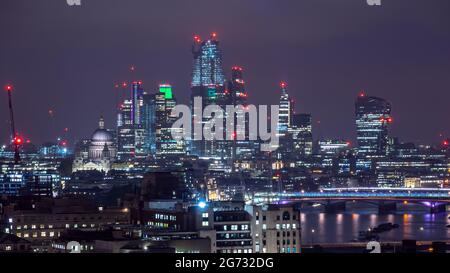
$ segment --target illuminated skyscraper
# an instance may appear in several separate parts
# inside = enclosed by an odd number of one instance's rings
[[[202,109],[204,109],[207,105],[218,104],[219,100],[224,97],[225,89],[225,78],[222,66],[222,56],[217,38],[217,34],[213,33],[209,39],[203,42],[199,36],[194,36],[194,43],[192,51],[194,59],[193,62],[193,68],[191,84],[191,108],[193,115],[193,129],[196,126],[203,126],[206,122],[203,117],[197,117],[196,114],[197,110],[194,105],[194,97],[202,97]],[[202,139],[194,130],[194,139],[191,144],[191,153],[195,155],[212,157],[217,155],[217,143],[214,141],[199,140]]]
[[[145,118],[143,112],[144,91],[142,88],[142,82],[136,81],[131,84],[131,94],[130,99],[126,99],[119,107],[117,126],[117,142],[118,151],[117,156],[119,160],[124,161],[137,158],[145,158],[149,152],[146,146],[147,132],[143,125],[144,125]]]
[[[156,136],[155,129],[154,125],[156,121],[155,112],[156,111],[155,94],[144,93],[143,97],[142,114],[142,123],[141,125],[144,129],[146,133],[145,136],[144,146],[146,150],[150,156],[154,156],[156,153]]]
[[[294,114],[293,116],[292,125],[289,129],[289,134],[292,135],[293,143],[293,151],[296,155],[303,156],[308,156],[312,154],[313,145],[312,126],[312,118],[310,114]]]
[[[160,84],[157,92],[153,94],[144,94],[143,105],[142,109],[143,121],[142,127],[145,128],[146,136],[145,146],[148,147],[149,154],[157,159],[169,159],[176,156],[178,158],[175,162],[179,163],[179,156],[186,154],[186,149],[185,140],[177,140],[173,139],[172,134],[173,130],[178,130],[178,133],[182,133],[183,128],[172,128],[173,123],[179,118],[172,115],[172,110],[176,105],[176,101],[172,91],[172,86],[168,84]]]
[[[142,82],[138,81],[136,81],[132,83],[131,88],[131,103],[132,101],[131,108],[131,123],[135,125],[140,125],[142,121],[141,117],[141,113],[142,101],[144,92],[142,88]]]
[[[119,106],[117,120],[117,158],[122,161],[127,160],[134,158],[135,150],[135,135],[134,126],[132,118],[132,100],[124,100],[122,104]]]
[[[391,105],[385,100],[380,98],[367,96],[362,92],[358,97],[355,104],[357,134],[358,152],[358,157],[378,157],[387,155],[388,143],[388,124],[392,123],[391,110]]]
[[[185,140],[175,140],[172,136],[173,130],[177,130],[181,135],[183,128],[172,128],[173,123],[179,118],[172,115],[172,110],[177,104],[172,92],[172,86],[168,84],[161,84],[159,87],[159,92],[155,96],[155,124],[156,154],[158,159],[166,159],[170,157],[177,156],[184,155],[186,154]]]
[[[281,95],[279,105],[279,124],[278,128],[280,136],[284,136],[287,132],[290,127],[291,128],[294,111],[294,102],[289,96],[287,89],[287,85],[284,81],[280,83],[281,91]]]
[[[233,132],[235,139],[233,140],[231,149],[233,160],[237,160],[251,157],[254,151],[253,149],[254,141],[249,141],[249,116],[245,112],[248,104],[247,99],[248,95],[245,89],[245,82],[243,78],[243,68],[235,65],[232,69],[232,76],[230,81],[229,81],[227,93],[229,93],[229,104],[236,106],[241,106],[243,111],[236,112],[235,122],[235,131]],[[245,140],[238,140],[236,136],[245,135]],[[237,121],[240,120],[246,120],[243,124]]]
[[[199,86],[203,87],[219,85],[223,85],[225,81],[222,65],[222,56],[221,52],[219,48],[219,42],[217,39],[217,33],[212,33],[211,38],[205,41],[201,41],[200,36],[195,36],[194,39],[193,53],[194,57],[192,78],[191,87]]]

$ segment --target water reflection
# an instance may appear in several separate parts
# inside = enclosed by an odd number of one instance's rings
[[[381,241],[400,241],[404,239],[424,240],[429,241],[446,240],[450,240],[450,228],[446,228],[449,222],[448,218],[450,214],[446,213],[432,214],[421,212],[396,213],[383,215],[377,214],[372,211],[360,211],[356,212],[346,212],[333,214],[320,212],[305,212],[301,213],[302,227],[302,241],[307,244],[312,242],[317,243],[337,243],[350,242],[357,238],[359,231],[378,226],[380,224],[389,222],[397,224],[401,227],[380,234]]]

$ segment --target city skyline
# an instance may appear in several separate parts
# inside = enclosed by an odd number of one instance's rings
[[[324,54],[329,58],[292,63],[281,53],[277,53],[277,46],[273,41],[269,43],[263,34],[255,30],[255,38],[236,30],[231,30],[222,21],[222,16],[207,26],[184,28],[181,33],[175,27],[181,23],[171,23],[167,33],[142,34],[148,28],[151,33],[153,28],[141,25],[133,19],[129,23],[143,29],[133,37],[138,38],[145,36],[145,41],[157,41],[170,45],[170,53],[158,55],[147,42],[148,48],[127,48],[121,43],[111,43],[111,50],[104,44],[109,53],[124,48],[116,66],[109,62],[117,63],[109,54],[92,55],[98,43],[93,37],[104,29],[100,24],[91,22],[96,31],[88,31],[85,25],[79,22],[79,16],[87,17],[102,4],[88,3],[75,12],[61,3],[60,13],[74,17],[74,23],[64,22],[69,31],[61,35],[77,34],[78,44],[52,45],[50,34],[56,30],[47,25],[41,26],[45,34],[42,42],[38,42],[35,37],[24,38],[12,35],[3,27],[0,32],[10,37],[2,46],[2,51],[19,44],[6,58],[6,62],[2,62],[0,79],[15,86],[14,98],[17,110],[17,130],[38,144],[52,140],[67,127],[74,141],[89,135],[99,115],[105,115],[106,127],[113,128],[115,123],[116,104],[123,95],[116,92],[129,93],[114,89],[114,84],[130,78],[129,67],[135,66],[136,79],[143,79],[145,91],[155,91],[159,83],[170,82],[180,102],[187,103],[189,95],[189,83],[191,64],[189,51],[193,33],[206,37],[213,30],[218,34],[224,58],[224,70],[226,78],[230,78],[231,66],[238,65],[244,67],[249,103],[268,104],[277,102],[279,81],[288,81],[291,96],[296,100],[296,113],[311,113],[314,121],[314,139],[335,138],[354,140],[356,135],[353,106],[355,96],[363,89],[372,96],[382,97],[392,103],[394,122],[391,131],[393,136],[399,136],[402,141],[419,141],[425,143],[439,143],[450,134],[445,123],[448,109],[444,106],[448,92],[438,91],[447,88],[449,82],[440,74],[447,70],[443,62],[448,56],[440,50],[418,54],[430,45],[424,42],[410,45],[410,52],[394,56],[400,50],[399,46],[414,38],[406,32],[404,41],[393,40],[393,33],[378,31],[370,38],[360,30],[352,29],[351,39],[361,40],[357,45],[347,44],[348,49],[342,48],[342,56],[330,56],[337,49],[327,50],[335,43],[322,40],[331,37],[318,30],[316,40],[310,30],[292,34],[293,38],[282,31],[276,36],[277,29],[271,28],[266,32],[284,48],[298,43],[298,37],[317,45],[304,48],[300,46],[303,50],[289,51],[297,60],[299,55],[315,52],[319,55]],[[409,55],[412,61],[422,61],[429,64],[420,69],[429,70],[422,78],[417,76],[405,77],[411,72],[402,61],[403,69],[391,75],[373,71],[374,63],[398,63]],[[450,40],[442,31],[446,18],[435,15],[434,24],[425,20],[427,27],[435,31],[430,44],[444,46]],[[371,21],[374,11],[363,5],[342,3],[341,6],[332,4],[337,10],[335,16],[342,16],[344,7],[348,10],[356,9],[369,17],[364,23],[367,27],[374,27]],[[8,59],[18,55],[25,56],[34,52],[42,53],[40,58],[30,58],[28,68],[34,70],[26,72],[25,68],[12,65]],[[255,20],[260,20],[262,15],[267,13],[271,3],[264,2],[257,7],[242,3],[243,12],[255,9]],[[373,47],[366,47],[368,56],[363,55],[361,49],[384,35],[393,43],[376,51]],[[8,117],[6,108],[1,109],[2,128],[8,129]],[[382,62],[369,62],[369,52],[380,52]],[[24,3],[3,3],[7,8],[20,9]],[[368,73],[357,72],[353,69],[362,61]],[[39,43],[33,50],[27,49],[21,42]],[[1,142],[7,142],[8,130],[1,130]],[[311,9],[317,13],[320,8],[304,2],[303,7]],[[287,11],[283,19],[299,20]],[[54,59],[62,56],[69,61],[56,64]],[[403,23],[393,24],[389,26],[399,32]],[[255,46],[255,51],[242,55],[248,46]],[[97,65],[97,75],[90,70],[93,62]],[[252,59],[267,60],[267,65],[261,65],[261,60],[251,63]],[[40,68],[51,66],[43,76]],[[6,106],[6,96],[1,96],[0,102]],[[47,4],[36,5],[37,10],[45,8]],[[423,91],[428,80],[431,90]],[[90,111],[76,112],[82,106]],[[17,24],[4,15],[9,24]],[[328,80],[318,80],[319,75],[325,76]],[[343,56],[351,57],[346,65]],[[34,30],[25,20],[22,24]],[[308,18],[309,22],[319,22],[314,18]],[[52,53],[57,48],[62,55]],[[33,109],[33,113],[28,113],[23,109]],[[422,130],[417,130],[417,120],[420,124]],[[37,18],[33,11],[29,18]],[[20,76],[31,74],[26,80]],[[424,109],[424,111],[410,111],[410,109]],[[74,62],[74,56],[83,60]],[[352,74],[341,75],[346,70]],[[57,68],[59,73],[50,73]],[[336,71],[342,76],[337,79]],[[115,7],[110,7],[112,15]],[[83,36],[80,31],[87,30]],[[346,50],[354,51],[351,55]],[[303,38],[304,34],[311,39]],[[323,85],[337,86],[332,88]],[[111,33],[103,33],[111,37]],[[68,79],[69,75],[77,75]],[[76,91],[80,95],[73,96]],[[414,2],[410,5],[420,5]],[[273,14],[273,18],[280,18]],[[395,65],[388,67],[394,69]]]
[[[284,258],[276,259],[271,256],[252,257],[248,254],[359,253],[449,253],[450,249],[450,92],[450,16],[450,3],[436,0],[229,0],[223,1],[149,0],[76,0],[66,1],[4,0],[0,5],[0,71],[0,85],[4,88],[0,103],[0,253],[146,253],[149,257],[159,253],[176,254],[178,258],[163,265],[174,270],[241,268],[278,269],[285,266]],[[221,256],[229,254],[246,254],[250,257]],[[201,259],[203,253],[221,254]]]

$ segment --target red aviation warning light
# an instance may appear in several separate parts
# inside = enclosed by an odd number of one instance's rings
[[[447,147],[450,146],[450,140],[444,140],[443,142],[443,146]]]
[[[211,35],[211,37],[215,40],[217,37],[217,33],[215,32],[214,31]]]
[[[194,41],[197,43],[201,43],[201,37],[198,35],[194,35]]]
[[[287,83],[283,81],[281,82],[280,83],[280,87],[282,88],[286,88],[287,87]]]
[[[359,97],[364,98],[366,95],[364,91],[365,90],[361,90],[359,94]]]
[[[22,137],[17,135],[15,138],[14,136],[13,143],[18,146],[23,144],[24,141]]]
[[[10,84],[7,85],[4,87],[5,91],[10,92],[14,89],[13,88],[12,85],[8,85]]]

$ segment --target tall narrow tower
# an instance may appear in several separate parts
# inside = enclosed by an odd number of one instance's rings
[[[203,110],[207,105],[218,104],[225,91],[225,78],[222,66],[222,54],[219,48],[219,43],[216,33],[212,33],[210,39],[203,41],[198,35],[194,36],[193,55],[193,67],[191,85],[191,108],[193,115],[193,129],[197,126],[203,126],[206,122],[204,118],[195,116],[201,106]],[[192,140],[190,147],[191,153],[201,156],[214,156],[216,153],[216,143],[213,141],[199,140],[203,138],[194,131]],[[194,104],[194,99],[199,97],[202,99],[202,105],[198,106]]]
[[[294,103],[292,99],[290,99],[287,88],[287,84],[286,82],[282,82],[280,83],[281,93],[279,105],[279,124],[278,128],[280,136],[284,136],[287,132],[290,127],[291,127],[293,118],[294,110]]]

